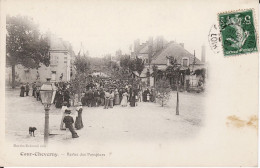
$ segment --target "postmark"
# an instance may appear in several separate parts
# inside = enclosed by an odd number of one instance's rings
[[[210,29],[208,37],[208,41],[211,49],[215,54],[219,53],[221,50],[221,40],[219,28],[217,24],[213,24]]]
[[[231,12],[220,13],[218,16],[219,25],[220,27],[220,31],[222,42],[224,56],[238,55],[250,53],[258,51],[257,46],[257,35],[255,29],[253,12],[252,8],[247,10],[243,10],[239,11]]]

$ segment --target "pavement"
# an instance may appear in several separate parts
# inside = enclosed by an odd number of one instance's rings
[[[97,143],[105,141],[110,142],[145,141],[173,141],[194,138],[203,126],[205,117],[204,106],[205,97],[204,93],[197,93],[179,92],[179,98],[180,102],[179,115],[176,115],[176,92],[172,92],[171,97],[166,107],[161,107],[158,103],[144,102],[139,102],[137,107],[126,106],[128,107],[115,106],[109,109],[103,109],[103,107],[83,107],[83,120],[84,128],[77,131],[79,138],[75,139],[70,138],[66,140],[66,131],[60,131],[59,129],[61,118],[61,110],[52,105],[50,111],[50,132],[49,143],[66,143],[93,142]],[[24,97],[19,97],[19,90],[15,90],[7,89],[5,94],[6,106],[6,137],[9,143],[23,143],[36,144],[43,143],[44,123],[45,116],[43,105],[32,96]],[[31,137],[28,131],[29,127],[36,127],[35,137]],[[75,121],[76,113],[75,108],[71,106],[72,114]]]

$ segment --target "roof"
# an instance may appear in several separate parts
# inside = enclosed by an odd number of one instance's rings
[[[177,63],[180,64],[181,64],[182,60],[182,58],[187,57],[189,58],[191,65],[194,59],[194,56],[189,52],[185,49],[179,44],[175,42],[169,42],[167,46],[160,51],[155,54],[152,61],[151,60],[151,64],[167,64],[168,58],[166,57],[172,56],[177,59]],[[195,64],[203,64],[199,59],[195,57]]]
[[[139,54],[149,53],[148,52],[148,45],[146,43],[143,47],[142,45],[141,51],[140,49]]]
[[[50,39],[50,50],[59,50],[68,51],[70,46],[69,42],[63,41],[63,39],[61,38],[59,38],[52,34],[51,33],[49,37]]]

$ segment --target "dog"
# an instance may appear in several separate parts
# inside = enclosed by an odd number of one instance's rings
[[[38,129],[35,127],[29,127],[29,133],[30,135],[35,137],[34,132],[34,131]]]

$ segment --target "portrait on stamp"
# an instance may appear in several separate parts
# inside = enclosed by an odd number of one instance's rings
[[[222,40],[223,50],[225,56],[233,55],[237,55],[255,52],[257,52],[257,32],[255,28],[253,11],[251,8],[250,10],[238,11],[234,12],[219,14],[219,22]]]

